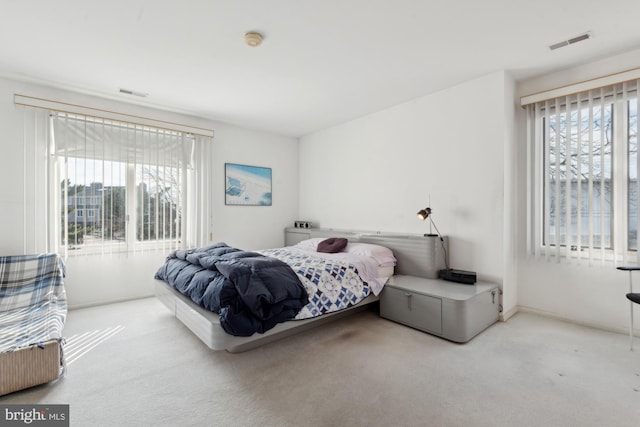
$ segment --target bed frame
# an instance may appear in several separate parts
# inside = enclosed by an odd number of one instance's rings
[[[243,352],[343,317],[368,308],[369,304],[375,303],[379,298],[372,294],[356,305],[347,309],[309,319],[288,321],[277,325],[273,328],[261,334],[257,333],[249,337],[234,336],[226,333],[220,325],[219,316],[199,306],[161,280],[156,280],[155,289],[157,298],[169,308],[173,315],[181,321],[212,350],[226,350],[232,353]],[[304,231],[311,237],[344,237],[352,241],[377,244],[388,247],[393,251],[397,261],[395,273],[427,278],[433,269],[428,263],[434,247],[433,236],[428,236],[325,229],[309,229]]]

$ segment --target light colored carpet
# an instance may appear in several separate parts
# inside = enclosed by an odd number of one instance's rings
[[[156,300],[151,298],[69,312],[65,336],[112,328],[119,330],[75,360],[63,380],[0,398],[0,403],[70,404],[71,426],[475,426],[599,426],[640,426],[640,352],[629,352],[627,337],[520,312],[507,322],[495,324],[465,345],[455,344],[380,318],[373,311],[366,311],[246,353],[211,352]]]

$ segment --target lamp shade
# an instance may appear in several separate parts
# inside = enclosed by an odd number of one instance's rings
[[[427,208],[420,210],[417,214],[417,215],[422,221],[426,220],[431,213],[431,208],[427,207]]]

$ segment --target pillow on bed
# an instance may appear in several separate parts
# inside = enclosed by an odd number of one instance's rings
[[[317,252],[330,253],[336,253],[341,252],[347,245],[349,241],[345,238],[330,238],[322,241],[318,243],[317,248]]]
[[[294,245],[296,247],[304,249],[316,250],[318,245],[321,241],[325,240],[327,238],[310,238],[312,239],[307,239],[299,242]]]
[[[380,245],[356,242],[354,243],[349,243],[343,251],[347,253],[362,256],[368,256],[374,258],[378,262],[379,266],[396,266],[396,259],[394,256],[392,251],[388,248]]]

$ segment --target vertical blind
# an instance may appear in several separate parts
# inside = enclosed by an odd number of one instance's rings
[[[212,145],[209,137],[133,123],[75,114],[24,107],[25,139],[25,182],[34,186],[32,196],[25,195],[25,205],[39,205],[42,211],[36,210],[32,219],[37,231],[31,236],[25,235],[25,245],[66,254],[92,254],[135,253],[156,250],[167,251],[179,248],[204,245],[210,238],[212,208],[209,187],[211,181]]]
[[[528,214],[528,250],[540,258],[559,260],[585,260],[590,263],[607,261],[628,262],[638,259],[638,173],[640,166],[637,151],[638,110],[640,87],[640,80],[617,84],[528,104],[527,148],[529,171],[528,183],[530,199]]]

